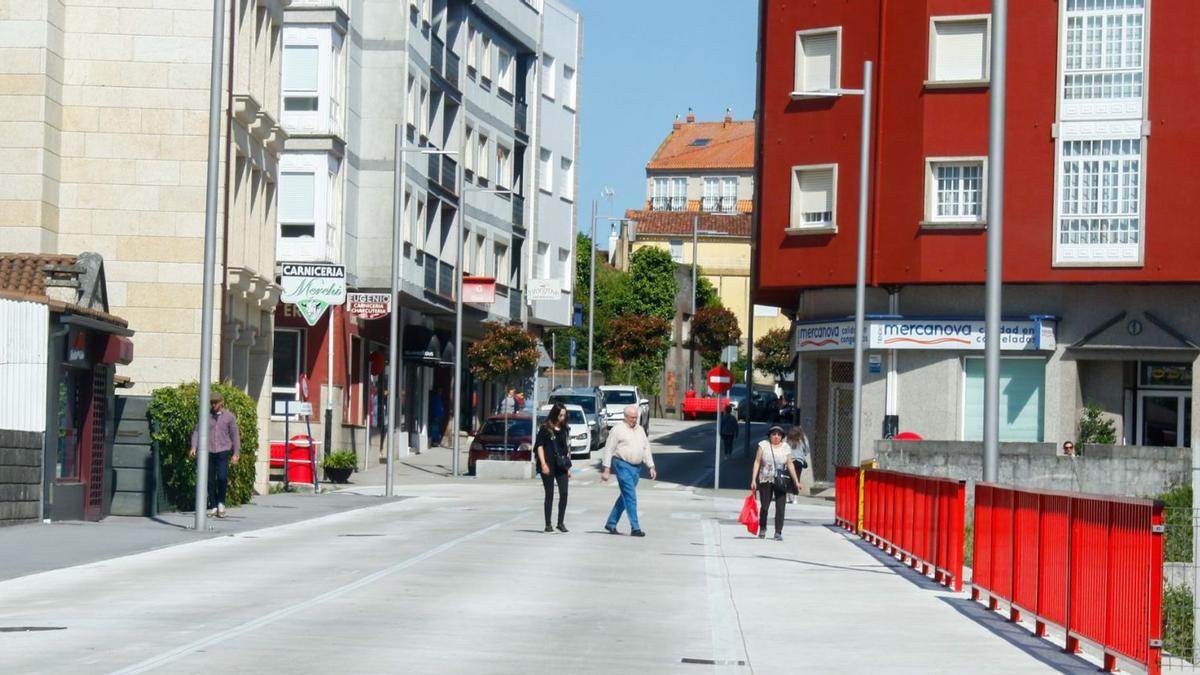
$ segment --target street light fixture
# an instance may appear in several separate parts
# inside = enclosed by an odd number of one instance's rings
[[[389,361],[387,416],[386,469],[385,495],[390,498],[394,492],[394,458],[396,407],[396,396],[399,366],[398,351],[399,323],[398,319],[403,239],[405,165],[402,155],[412,152],[429,155],[458,155],[457,151],[420,147],[405,147],[400,125],[396,123],[394,145],[393,230],[393,245],[391,265],[391,290],[392,306],[389,318]]]

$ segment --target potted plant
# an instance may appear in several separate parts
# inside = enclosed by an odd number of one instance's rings
[[[340,484],[347,483],[350,476],[356,467],[357,461],[356,455],[351,451],[342,449],[331,453],[323,458],[321,464],[327,480]]]

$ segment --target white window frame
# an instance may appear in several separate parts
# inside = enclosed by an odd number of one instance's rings
[[[657,211],[668,210],[670,202],[670,182],[668,177],[652,177],[651,210]]]
[[[478,157],[477,176],[484,181],[489,181],[491,176],[490,165],[490,158],[488,154],[489,140],[488,135],[480,131],[477,136],[478,140]]]
[[[467,32],[466,57],[467,73],[468,77],[475,78],[478,68],[478,53],[479,49],[478,44],[479,35],[477,30],[473,24],[469,24]]]
[[[687,189],[687,177],[669,177],[670,194],[668,210],[675,211],[686,211],[688,206]]]
[[[511,280],[506,273],[502,275],[502,270],[508,269],[508,262],[509,246],[507,242],[497,240],[493,241],[491,261],[493,276],[497,284],[504,286],[509,286]]]
[[[411,126],[415,133],[419,119],[419,91],[417,85],[417,78],[412,74],[408,75],[406,110],[406,122],[407,126]]]
[[[564,157],[560,157],[560,169],[562,173],[561,186],[560,190],[562,199],[568,201],[574,201],[574,164],[572,158]]]
[[[490,88],[493,76],[492,69],[492,41],[489,36],[483,35],[481,45],[480,70],[481,84],[486,88]]]
[[[921,226],[927,228],[959,226],[964,227],[986,227],[988,183],[987,156],[964,156],[962,157],[926,157],[924,183],[925,187],[924,214]],[[947,166],[976,166],[980,168],[981,179],[979,213],[975,217],[937,215],[938,185],[937,168]]]
[[[502,47],[498,47],[497,52],[497,74],[496,81],[499,90],[511,95],[515,90],[514,85],[516,61],[515,55],[508,50]]]
[[[556,66],[557,62],[554,56],[547,53],[543,53],[541,59],[541,95],[550,100],[554,101],[556,97]]]
[[[427,140],[429,136],[431,119],[429,106],[430,100],[428,84],[423,79],[418,87],[420,92],[418,113],[419,121],[417,131],[419,136],[424,136]]]
[[[539,149],[538,166],[539,177],[538,175],[539,190],[548,194],[553,194],[554,174],[554,167],[553,163],[554,153],[549,149],[543,147]]]
[[[564,63],[562,75],[563,83],[563,106],[574,112],[577,108],[577,91],[576,82],[577,72],[575,68],[569,65]]]
[[[477,276],[486,276],[487,272],[486,266],[487,262],[485,254],[487,249],[487,238],[485,234],[475,234],[476,248],[476,253],[474,263],[473,273]]]
[[[838,179],[838,166],[835,162],[826,164],[800,165],[791,167],[789,177],[790,190],[789,213],[789,223],[784,233],[791,235],[820,234],[829,234],[837,232]],[[798,213],[797,204],[800,197],[800,182],[798,174],[805,172],[816,172],[819,171],[832,171],[830,207],[831,208],[829,221],[815,224],[805,224],[802,220],[798,221],[797,217]]]
[[[509,188],[512,184],[512,157],[513,149],[501,143],[496,142],[496,177],[495,181],[497,186],[503,188]]]
[[[271,411],[270,415],[273,420],[284,420],[284,412],[276,410],[276,404],[277,396],[291,396],[280,400],[301,401],[300,390],[300,377],[303,372],[307,337],[307,330],[302,328],[288,328],[276,327],[274,331],[274,343],[279,344],[283,334],[294,335],[297,346],[294,372],[296,385],[290,387],[278,386],[274,384],[272,372],[271,401]],[[272,352],[272,362],[276,361]]]
[[[569,292],[573,289],[575,273],[571,255],[572,250],[568,248],[558,248],[558,258],[561,270],[561,290]]]
[[[701,207],[701,211],[710,212],[714,212],[719,209],[722,184],[720,176],[705,176],[702,178],[703,188]]]
[[[285,183],[290,176],[306,176],[311,179],[312,191],[311,210],[309,218],[292,218],[283,208],[279,208],[279,236],[281,240],[293,240],[316,239],[318,231],[318,193],[321,188],[317,180],[319,173],[315,168],[307,166],[297,166],[293,168],[281,169],[279,173],[281,184]],[[284,227],[312,227],[311,235],[284,235]],[[281,188],[281,197],[283,192]]]
[[[464,171],[468,171],[475,174],[476,158],[474,141],[475,132],[473,126],[465,125],[465,137],[464,148],[466,148],[463,159],[463,165]]]
[[[930,18],[928,41],[928,59],[927,78],[924,85],[929,88],[982,87],[990,84],[991,14],[973,14],[968,15],[936,16]],[[936,71],[938,42],[937,37],[937,28],[939,24],[965,23],[977,23],[984,22],[983,45],[983,78],[962,80],[954,79],[942,79],[938,77]]]
[[[540,279],[547,280],[552,278],[552,267],[550,255],[550,245],[546,242],[537,242],[537,259],[536,278]]]
[[[800,99],[830,96],[840,96],[842,67],[842,26],[837,26],[800,30],[795,32],[793,83],[792,99]],[[829,89],[808,89],[803,79],[804,64],[803,59],[803,38],[833,33],[835,37],[836,46],[835,53],[835,61],[833,71],[833,80]]]
[[[723,202],[729,200],[727,204],[722,204],[721,212],[731,213],[737,211],[738,195],[738,178],[735,176],[728,176],[721,179],[722,186],[720,198]]]

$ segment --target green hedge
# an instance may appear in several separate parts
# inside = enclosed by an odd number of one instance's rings
[[[190,438],[196,422],[199,384],[193,381],[176,387],[153,390],[149,415],[155,424],[153,438],[159,445],[163,481],[167,502],[179,510],[192,510],[195,505],[195,487],[196,461],[189,457]],[[223,394],[225,408],[231,411],[237,419],[241,440],[240,460],[236,466],[231,464],[227,503],[231,506],[247,503],[252,498],[255,478],[255,461],[258,448],[257,412],[255,402],[242,391],[226,384],[214,383],[211,390]]]

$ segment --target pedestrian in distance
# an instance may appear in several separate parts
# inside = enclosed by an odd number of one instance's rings
[[[771,501],[775,502],[775,541],[782,541],[782,534],[785,512],[785,498],[792,485],[798,485],[799,481],[791,460],[791,448],[785,441],[785,434],[782,428],[776,425],[768,429],[768,439],[759,442],[752,472],[751,492],[757,491],[760,503],[759,538],[765,538],[767,521]]]
[[[497,409],[497,413],[502,415],[515,414],[517,410],[517,405],[516,390],[511,388],[507,390],[506,395],[499,404]]]
[[[568,485],[571,474],[571,466],[566,407],[560,403],[555,403],[551,408],[544,423],[538,431],[535,443],[539,471],[544,489],[544,510],[545,532],[552,532],[551,519],[555,483],[558,487],[559,499],[557,515],[557,530],[564,533],[568,532],[564,522],[568,496]]]
[[[620,493],[615,502],[604,529],[611,534],[618,534],[617,526],[622,513],[627,513],[631,527],[631,536],[638,537],[646,536],[638,521],[636,489],[643,463],[649,468],[650,479],[656,480],[657,474],[645,430],[638,424],[639,412],[637,406],[629,405],[623,410],[623,423],[614,425],[609,434],[602,458],[602,481],[607,481],[612,473],[616,473]]]
[[[727,404],[724,409],[720,424],[719,432],[723,455],[726,459],[731,456],[733,441],[737,434],[739,425],[734,415],[732,404]]]
[[[1065,441],[1062,446],[1064,456],[1072,457],[1076,456],[1075,446],[1072,441]]]
[[[208,515],[223,519],[226,515],[225,501],[227,496],[229,468],[230,464],[237,465],[240,459],[240,435],[236,418],[233,413],[223,408],[223,395],[214,391],[210,396],[209,432],[208,495]],[[199,434],[199,424],[203,421],[199,419],[191,437],[189,457],[195,458],[196,454]]]
[[[802,477],[802,471],[810,465],[810,446],[806,435],[800,425],[796,424],[789,429],[786,437],[786,441],[791,450],[792,460],[796,478]],[[787,494],[787,503],[795,503],[795,498],[799,493],[801,483],[795,482],[795,491]]]
[[[429,442],[431,446],[439,446],[442,439],[444,428],[445,408],[440,389],[436,388],[430,391],[429,406],[429,417],[430,421]]]

